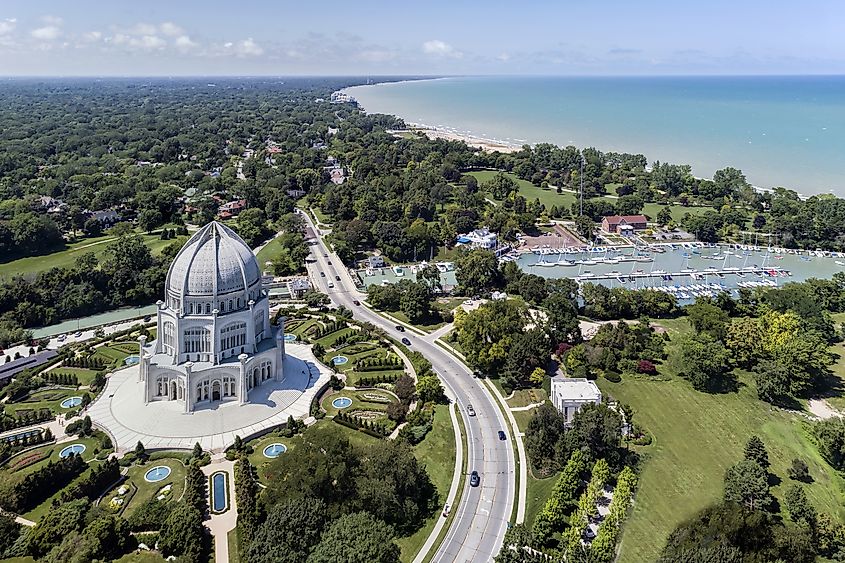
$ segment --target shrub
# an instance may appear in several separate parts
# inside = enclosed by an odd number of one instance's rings
[[[621,381],[621,377],[618,373],[611,371],[607,371],[609,372],[605,372],[604,377],[607,380],[614,383],[617,383]]]
[[[637,365],[637,371],[642,374],[653,375],[657,375],[657,369],[655,365],[651,361],[647,360],[640,360]]]

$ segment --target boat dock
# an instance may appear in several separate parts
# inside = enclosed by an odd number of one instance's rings
[[[578,282],[597,281],[611,281],[616,280],[621,282],[642,280],[647,279],[665,281],[672,281],[676,278],[698,280],[704,280],[711,276],[722,278],[729,275],[738,277],[753,276],[764,278],[773,278],[791,276],[790,272],[782,268],[756,267],[708,268],[702,270],[692,269],[685,269],[675,272],[668,272],[661,270],[643,271],[639,270],[626,273],[616,271],[605,273],[596,273],[584,272],[574,277]],[[742,286],[742,282],[736,285]]]

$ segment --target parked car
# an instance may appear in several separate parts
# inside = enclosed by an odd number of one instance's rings
[[[77,338],[81,337],[82,335],[82,331],[78,331],[73,335]]]
[[[472,405],[471,404],[467,404],[467,408],[466,409],[469,416],[474,416],[477,414],[476,413]]]
[[[506,435],[504,431],[500,430],[499,429],[498,434],[499,439],[503,441],[506,440]]]
[[[341,279],[339,275],[336,275],[335,277],[336,281],[340,281]]]
[[[326,263],[331,266],[332,264],[332,263],[330,260]]]
[[[320,272],[320,276],[322,277],[326,277],[325,272]]]
[[[480,477],[477,471],[473,470],[470,475],[470,485],[473,487],[478,487],[480,483]]]
[[[329,288],[334,288],[334,283],[332,282],[331,281],[328,285]]]
[[[411,341],[408,338],[404,337],[401,340],[401,341],[404,345],[409,346],[411,345]]]
[[[401,325],[396,325],[395,327],[397,331],[402,332],[406,331],[405,330],[405,328]]]
[[[357,306],[360,306],[360,302],[357,300],[353,300],[353,304]]]
[[[448,517],[448,515],[450,511],[450,505],[448,504],[447,503],[444,507],[442,514],[443,518]]]

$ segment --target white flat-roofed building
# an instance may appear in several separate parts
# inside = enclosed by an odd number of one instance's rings
[[[494,250],[498,245],[498,238],[496,233],[492,233],[486,228],[480,228],[465,234],[458,235],[457,240],[457,245],[467,245],[474,249],[478,248],[490,250]]]
[[[571,422],[576,412],[584,405],[588,403],[600,404],[602,397],[601,393],[594,381],[583,378],[567,378],[559,375],[551,378],[551,398],[553,405],[565,416],[567,424]]]

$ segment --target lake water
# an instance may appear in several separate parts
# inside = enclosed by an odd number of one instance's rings
[[[594,146],[601,150],[645,154],[650,162],[657,160],[690,165],[697,176],[711,177],[714,171],[729,165],[741,169],[752,183],[761,187],[785,186],[806,195],[831,191],[845,197],[845,150],[845,76],[816,76],[802,77],[466,77],[361,86],[347,89],[367,111],[393,114],[412,122],[520,145],[524,143],[551,142],[559,145]]]

